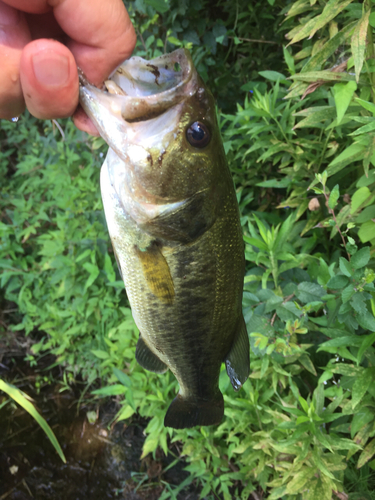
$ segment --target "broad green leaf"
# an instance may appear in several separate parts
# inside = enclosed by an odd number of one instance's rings
[[[370,247],[366,246],[367,247],[364,247],[358,251],[352,256],[350,264],[355,269],[359,269],[367,265],[370,259]]]
[[[351,277],[353,273],[353,269],[351,263],[346,259],[342,257],[340,257],[339,262],[339,266],[342,273],[348,277]]]
[[[336,83],[333,87],[333,92],[337,113],[337,125],[339,125],[347,110],[351,101],[355,91],[357,88],[357,84],[352,81],[345,83]]]
[[[314,302],[315,301],[319,301],[326,293],[323,287],[315,283],[307,282],[301,282],[298,286],[298,291],[296,291],[296,295],[299,300],[304,303]]]
[[[371,408],[364,407],[360,407],[356,412],[353,418],[350,430],[352,439],[360,429],[364,428],[365,425],[370,422],[374,421],[374,417],[375,417],[374,413]]]
[[[375,454],[375,439],[374,439],[368,443],[358,459],[357,467],[360,468]]]
[[[358,82],[364,61],[365,57],[366,44],[367,36],[367,31],[371,9],[368,9],[359,21],[354,30],[351,40],[351,47],[354,60],[355,71],[356,77],[357,82]]]
[[[374,163],[375,142],[375,135],[372,135],[369,142],[364,154],[363,162],[363,166],[365,174],[366,175],[368,175],[369,170],[370,162]]]
[[[355,317],[359,325],[366,330],[369,330],[375,332],[375,319],[372,313],[371,313],[367,311],[363,314],[359,314]]]
[[[342,363],[336,363],[336,364],[329,368],[331,372],[349,376],[350,377],[356,377],[360,374],[361,374],[363,369],[361,368],[356,367],[353,365]]]
[[[358,232],[358,235],[362,243],[366,243],[374,239],[375,239],[375,224],[372,220],[362,224]]]
[[[341,170],[346,166],[355,161],[362,160],[365,150],[365,146],[361,144],[354,143],[349,146],[336,157],[328,166],[327,170],[329,177],[335,174]]]
[[[332,190],[329,197],[328,204],[328,205],[330,209],[334,209],[336,207],[338,199],[339,199],[340,195],[339,189],[339,185],[337,183]]]
[[[33,417],[43,430],[59,455],[62,461],[66,464],[66,459],[62,450],[52,430],[46,421],[37,411],[26,395],[16,387],[0,379],[0,389],[7,394],[17,403],[29,413]]]
[[[372,220],[370,219],[375,219],[375,205],[372,205],[367,207],[357,216],[355,220],[356,224],[360,224]]]
[[[358,363],[361,363],[363,355],[367,349],[371,346],[372,346],[375,341],[375,333],[373,333],[365,336],[361,336],[362,342],[357,355],[357,359]]]
[[[349,281],[348,277],[343,275],[338,275],[333,277],[329,280],[327,284],[327,288],[334,289],[338,289],[343,288],[348,285]]]
[[[362,187],[355,191],[353,195],[351,202],[351,209],[350,213],[353,214],[357,211],[359,207],[365,203],[369,198],[371,195],[371,193],[368,187]]]
[[[361,375],[355,380],[352,390],[352,405],[353,409],[358,405],[366,393],[370,385],[373,381],[372,378],[372,374],[371,370],[365,369]]]

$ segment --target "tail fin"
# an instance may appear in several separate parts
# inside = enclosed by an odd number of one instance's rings
[[[200,399],[192,400],[184,399],[181,395],[177,395],[168,408],[164,421],[165,426],[177,429],[190,428],[196,426],[200,426],[215,425],[220,423],[223,417],[224,411],[224,403],[222,394],[219,392],[215,399],[209,401]]]

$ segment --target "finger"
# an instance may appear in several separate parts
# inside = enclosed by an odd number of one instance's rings
[[[20,61],[20,74],[22,87],[27,108],[36,118],[47,119],[67,117],[72,115],[78,104],[78,75],[74,57],[67,47],[57,41],[44,39],[31,41],[24,49]]]
[[[23,11],[35,13],[45,13],[52,7],[55,18],[63,30],[71,38],[66,44],[71,50],[78,64],[92,83],[99,84],[123,61],[131,55],[136,42],[136,37],[134,29],[122,0],[4,0],[9,4]]]
[[[0,80],[0,118],[9,119],[17,116],[23,112],[25,107],[20,81],[19,68],[22,51],[24,47],[30,40],[30,35],[23,15],[13,8],[0,1],[0,59],[1,63]]]

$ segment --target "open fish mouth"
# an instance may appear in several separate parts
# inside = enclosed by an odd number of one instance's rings
[[[130,124],[141,121],[147,121],[156,118],[175,107],[188,96],[194,92],[197,84],[197,75],[189,52],[183,49],[179,49],[173,52],[148,61],[140,57],[133,57],[121,64],[105,83],[105,89],[100,89],[90,84],[81,72],[80,77],[80,102],[85,111],[95,124],[100,134],[113,149],[119,151],[119,133],[128,136],[124,127],[124,121]],[[164,122],[163,129],[168,121],[176,121],[176,111]]]

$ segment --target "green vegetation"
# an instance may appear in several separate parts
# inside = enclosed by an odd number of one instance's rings
[[[89,138],[76,130],[70,122],[62,122],[65,141],[53,125],[24,116],[17,124],[1,122],[0,172],[2,179],[0,234],[1,285],[4,298],[17,304],[19,312],[12,316],[11,330],[21,330],[35,338],[31,363],[47,352],[55,354],[59,363],[64,365],[67,385],[80,373],[90,385],[99,378],[104,382],[92,394],[118,396],[121,403],[118,419],[127,419],[136,412],[150,418],[143,455],[160,448],[167,454],[169,441],[181,441],[190,474],[185,484],[195,480],[202,488],[202,498],[247,499],[252,491],[268,499],[331,499],[345,491],[352,498],[374,498],[375,445],[375,259],[375,67],[373,35],[375,24],[374,1],[335,0],[259,1],[135,0],[126,4],[140,35],[136,54],[150,58],[180,46],[191,48],[198,69],[218,99],[224,143],[237,190],[246,247],[247,266],[243,307],[251,344],[251,375],[241,391],[235,394],[224,371],[219,383],[225,399],[225,420],[217,427],[175,431],[163,427],[164,413],[177,388],[172,374],[158,376],[140,369],[134,358],[137,333],[110,246],[99,193],[99,170],[106,148],[102,140]],[[168,484],[161,498],[176,498],[177,492]]]

